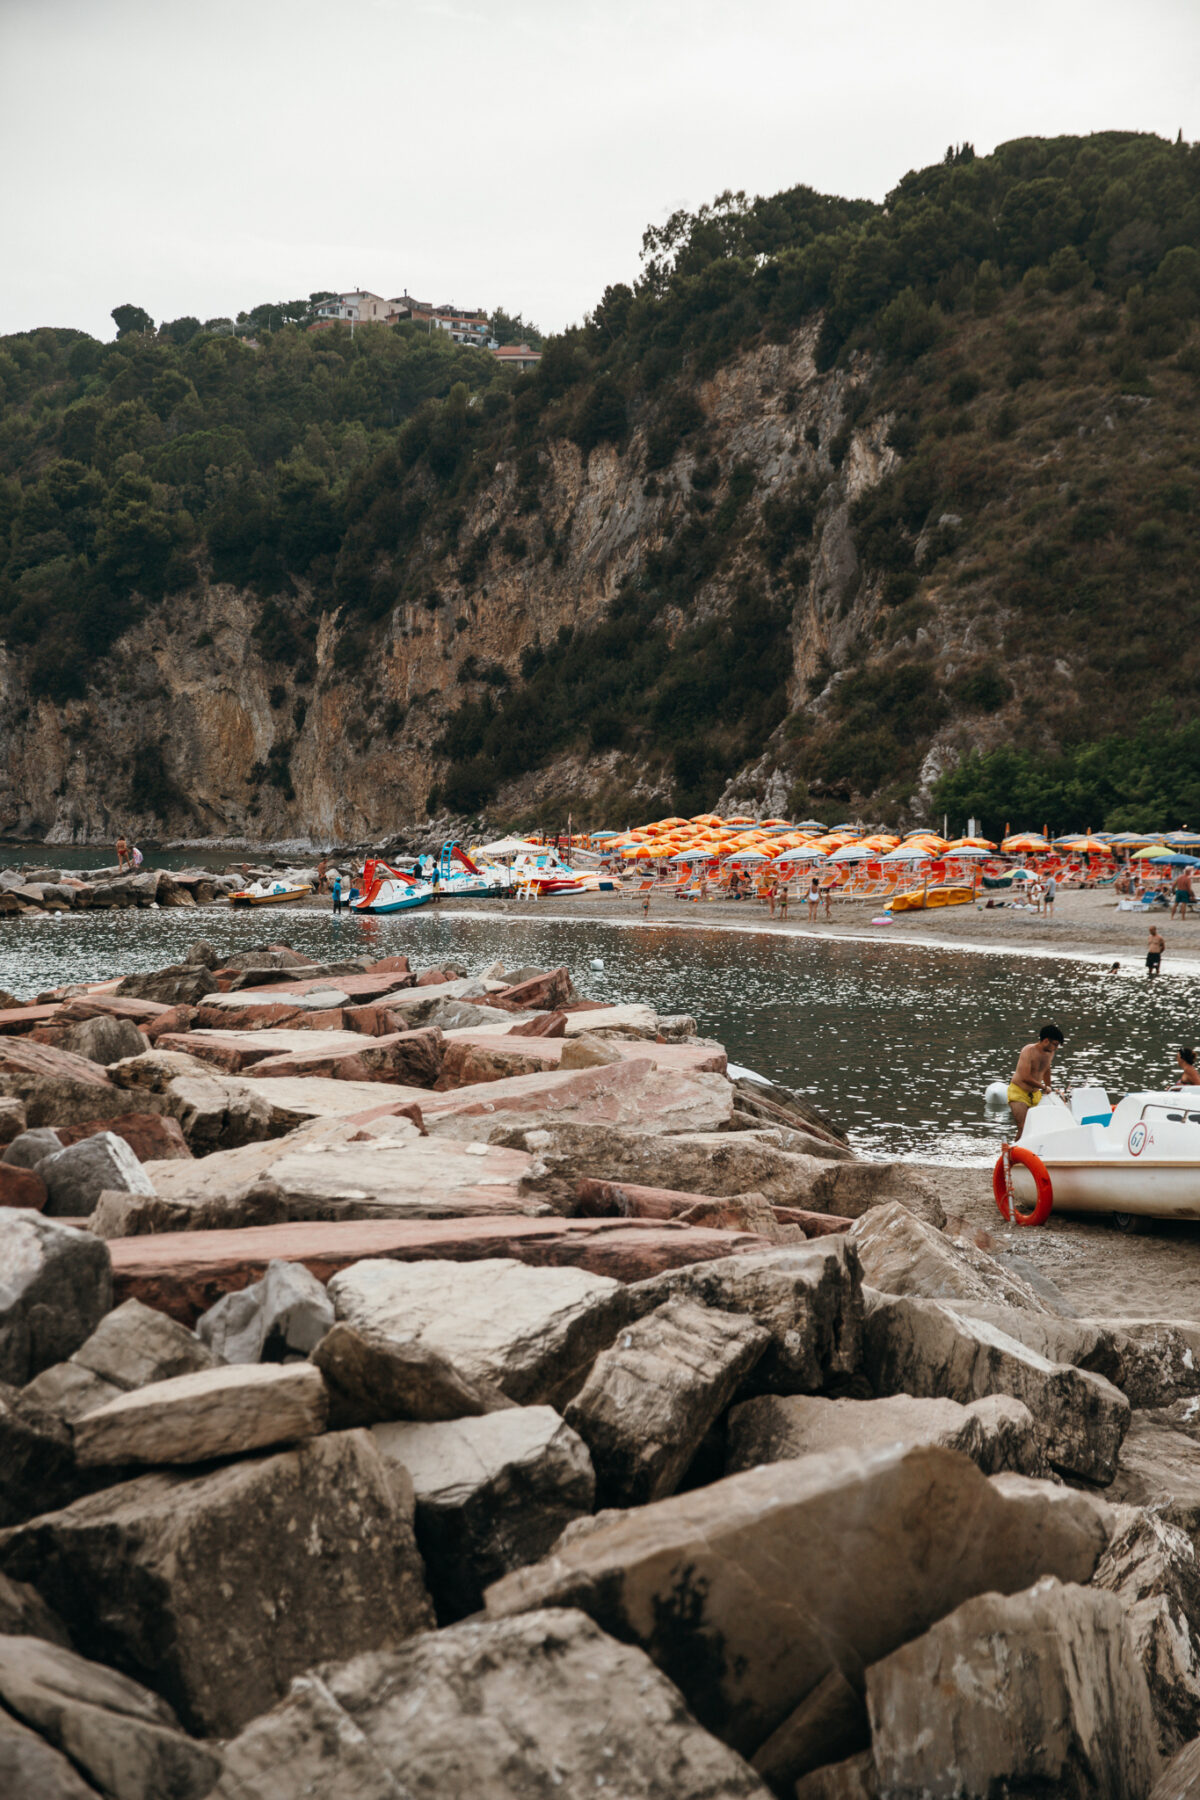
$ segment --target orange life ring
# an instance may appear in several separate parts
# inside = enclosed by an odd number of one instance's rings
[[[993,1170],[993,1193],[998,1208],[1003,1218],[1020,1226],[1029,1227],[1043,1225],[1049,1218],[1053,1203],[1052,1183],[1046,1166],[1036,1154],[1019,1146],[1004,1145]],[[1017,1162],[1027,1169],[1034,1179],[1037,1195],[1036,1205],[1030,1212],[1023,1212],[1018,1209],[1011,1195],[1009,1170],[1012,1162]]]

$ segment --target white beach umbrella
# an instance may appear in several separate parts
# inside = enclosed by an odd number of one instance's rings
[[[915,846],[901,846],[885,854],[880,860],[884,863],[912,863],[931,862],[937,859],[926,849]]]
[[[671,857],[669,861],[681,863],[717,860],[716,852],[709,850],[694,849],[681,852]]]
[[[723,860],[729,863],[764,862],[770,860],[764,852],[752,849],[733,853]]]
[[[783,852],[773,859],[777,864],[808,862],[825,864],[828,860],[827,853],[817,849],[810,845],[802,845],[787,851]]]
[[[852,845],[848,845],[833,853],[829,859],[832,864],[851,864],[878,859],[878,852]]]

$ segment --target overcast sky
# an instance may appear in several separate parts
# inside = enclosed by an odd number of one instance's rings
[[[0,332],[66,324],[111,338],[111,307],[133,301],[161,319],[232,314],[261,302],[362,285],[379,293],[518,310],[547,330],[581,319],[608,283],[635,275],[643,228],[728,187],[766,194],[803,181],[821,190],[880,199],[905,171],[939,159],[948,143],[969,139],[981,153],[1012,137],[1123,128],[1200,138],[1200,0],[742,0],[508,0],[59,0],[0,0]]]

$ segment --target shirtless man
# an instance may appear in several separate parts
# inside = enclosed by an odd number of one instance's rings
[[[1155,923],[1149,927],[1146,960],[1147,977],[1153,979],[1160,975],[1162,954],[1165,948],[1165,942]]]
[[[1008,1103],[1016,1125],[1019,1140],[1029,1109],[1039,1104],[1043,1094],[1051,1091],[1050,1073],[1056,1049],[1064,1042],[1061,1030],[1052,1022],[1040,1027],[1038,1041],[1028,1044],[1021,1050],[1015,1072],[1007,1093]]]

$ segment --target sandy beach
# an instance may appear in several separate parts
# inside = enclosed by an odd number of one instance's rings
[[[1044,956],[1051,955],[1142,964],[1150,917],[1119,910],[1112,891],[1091,889],[1061,893],[1052,917],[1008,905],[988,909],[983,903],[895,916],[890,924],[873,924],[882,915],[879,902],[834,900],[831,919],[809,923],[806,905],[793,903],[787,922],[770,917],[766,905],[756,900],[685,902],[655,892],[647,915],[643,910],[644,897],[628,891],[617,894],[601,893],[532,902],[512,900],[446,901],[441,904],[566,920],[582,918],[711,929],[722,928],[786,935],[855,938]],[[1200,969],[1200,916],[1170,918],[1160,910],[1154,914],[1165,942],[1164,973],[1179,959]],[[325,898],[304,904],[329,906]]]

